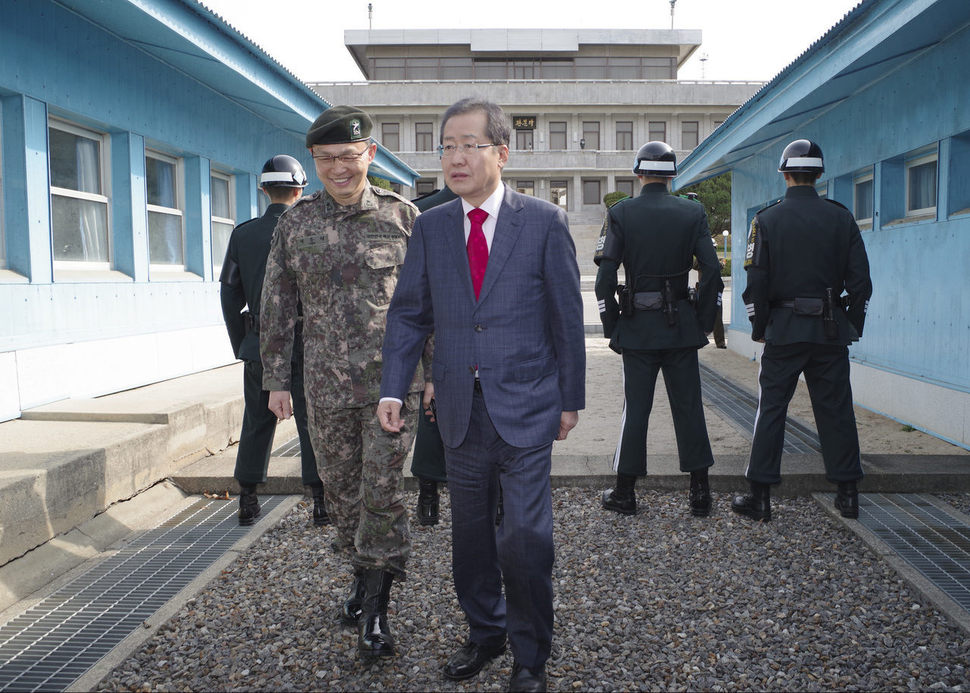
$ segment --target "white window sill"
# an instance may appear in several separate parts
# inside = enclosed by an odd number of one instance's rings
[[[4,269],[0,269],[0,283],[9,284],[26,284],[30,282],[27,277],[11,270]]]
[[[53,278],[54,283],[77,283],[100,282],[116,282],[129,283],[133,282],[133,278],[122,272],[114,270],[94,269],[87,270],[83,269],[59,269],[55,268]]]

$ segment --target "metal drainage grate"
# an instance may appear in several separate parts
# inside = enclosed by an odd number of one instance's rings
[[[276,457],[300,457],[301,453],[301,449],[299,437],[298,436],[282,444],[272,451],[271,456]]]
[[[750,439],[753,434],[755,416],[758,408],[758,398],[720,375],[701,363],[700,368],[702,395],[705,400],[713,406]],[[789,454],[809,454],[821,452],[820,442],[816,432],[811,428],[789,416],[786,421],[783,452]]]
[[[252,528],[237,525],[237,503],[202,499],[155,529],[147,532],[113,556],[107,559],[25,612],[0,627],[0,691],[64,690],[153,614]],[[284,500],[285,496],[263,496],[261,503],[264,515]]]
[[[964,609],[970,612],[970,526],[936,506],[923,494],[860,494],[860,523],[869,529],[892,549]]]

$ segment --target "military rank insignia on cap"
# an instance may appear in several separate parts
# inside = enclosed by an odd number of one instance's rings
[[[320,114],[307,131],[306,140],[306,146],[310,147],[314,145],[339,144],[369,139],[373,127],[373,123],[369,115],[358,108],[343,105],[333,107]]]

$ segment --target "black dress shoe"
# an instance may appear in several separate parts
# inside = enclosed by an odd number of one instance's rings
[[[771,521],[770,490],[770,485],[751,482],[751,495],[737,496],[732,503],[732,511],[758,521]]]
[[[312,518],[314,526],[323,526],[331,524],[331,520],[326,509],[323,488],[322,486],[318,487],[312,487],[313,493],[313,509]]]
[[[524,667],[515,661],[513,667],[508,689],[511,692],[533,693],[534,692],[543,693],[547,690],[546,685],[546,678],[544,669],[541,669],[537,672]]]
[[[602,497],[602,507],[607,510],[613,511],[625,515],[635,515],[637,511],[636,499],[634,493],[625,496],[619,493],[617,489],[612,489],[603,492]]]
[[[419,478],[419,493],[417,505],[417,516],[420,525],[426,526],[437,525],[439,522],[439,497],[438,482],[433,480]]]
[[[441,669],[445,677],[454,680],[463,680],[474,676],[479,673],[486,663],[505,652],[506,648],[506,640],[504,637],[499,644],[478,644],[469,640],[449,658],[448,662]]]
[[[239,525],[244,526],[252,525],[256,520],[260,514],[261,510],[256,492],[256,485],[240,485],[238,521]]]
[[[834,501],[835,508],[840,511],[842,517],[853,519],[859,518],[859,503],[856,482],[839,482],[838,489]]]

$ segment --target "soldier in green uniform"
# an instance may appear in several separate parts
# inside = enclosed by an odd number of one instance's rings
[[[412,385],[404,407],[409,414],[400,433],[384,432],[375,415],[380,386],[385,318],[418,209],[395,193],[369,185],[366,175],[377,149],[370,139],[372,121],[366,113],[354,107],[336,106],[319,115],[305,137],[324,190],[301,199],[281,217],[270,250],[263,287],[261,317],[261,352],[264,369],[264,388],[271,391],[268,407],[281,419],[290,416],[289,363],[298,301],[303,306],[305,374],[311,435],[325,489],[327,505],[337,532],[337,546],[347,554],[354,571],[353,585],[339,617],[346,625],[358,625],[358,647],[363,656],[386,656],[394,654],[394,642],[387,624],[387,608],[393,579],[403,579],[410,548],[406,513],[401,488],[403,463],[413,441],[423,382],[419,376]]]
[[[676,173],[676,153],[664,142],[651,141],[639,149],[633,170],[643,185],[640,196],[619,201],[609,209],[593,259],[599,268],[594,288],[605,333],[613,349],[622,354],[625,399],[621,423],[621,432],[614,458],[614,469],[617,473],[616,488],[603,493],[602,504],[605,509],[629,515],[636,514],[635,479],[646,474],[646,440],[657,375],[662,369],[673,418],[681,471],[690,473],[689,511],[696,516],[709,516],[712,505],[707,469],[714,464],[703,411],[697,350],[709,343],[706,335],[712,331],[720,284],[718,260],[712,244],[704,207],[700,203],[669,194],[667,183]],[[700,275],[695,304],[689,300],[688,274],[696,260]],[[617,270],[622,263],[627,281],[617,302]]]
[[[752,492],[734,499],[732,510],[754,520],[770,521],[770,485],[779,483],[786,415],[800,375],[804,373],[816,420],[827,478],[838,485],[834,504],[844,518],[859,517],[857,482],[863,475],[849,376],[848,345],[861,337],[872,288],[867,255],[859,229],[851,213],[837,201],[819,198],[814,184],[825,169],[820,145],[802,138],[786,146],[778,169],[784,176],[788,190],[781,201],[762,210],[752,219],[745,258],[747,285],[743,297],[752,327],[752,339],[765,344],[759,375],[759,402],[747,474]],[[847,292],[848,310],[843,307],[842,290]]]

